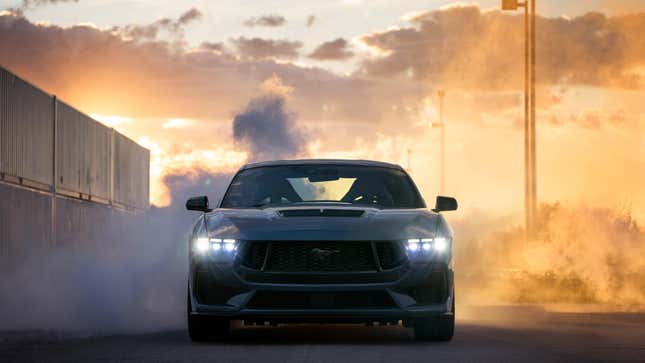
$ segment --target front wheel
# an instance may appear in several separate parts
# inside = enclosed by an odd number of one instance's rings
[[[221,319],[204,316],[191,315],[192,307],[189,291],[187,297],[187,321],[189,337],[192,341],[199,342],[217,340],[223,340],[229,336],[231,327],[229,319]]]

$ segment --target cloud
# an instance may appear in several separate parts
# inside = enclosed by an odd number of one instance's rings
[[[333,122],[353,122],[381,126],[385,124],[416,125],[422,120],[426,97],[434,94],[442,79],[467,80],[489,72],[474,61],[459,69],[449,69],[438,74],[434,63],[428,61],[427,68],[436,70],[425,75],[423,69],[416,70],[420,49],[411,49],[415,56],[400,60],[408,64],[401,71],[403,75],[381,67],[393,61],[386,58],[371,59],[369,66],[364,64],[359,72],[348,76],[340,76],[319,68],[300,66],[289,62],[275,61],[296,57],[301,45],[297,42],[242,38],[233,41],[228,52],[223,42],[209,41],[192,50],[159,40],[137,41],[127,39],[122,34],[86,26],[64,27],[33,23],[24,17],[6,14],[0,17],[0,64],[87,112],[108,115],[121,115],[133,118],[177,118],[224,121],[248,102],[249,98],[257,95],[263,83],[275,74],[294,89],[289,107],[308,123]],[[451,121],[481,122],[483,117],[498,124],[508,125],[509,120],[521,119],[521,68],[513,71],[514,66],[506,65],[488,76],[507,80],[508,84],[498,84],[499,80],[493,79],[486,83],[484,77],[467,92],[452,86],[449,91],[447,115]],[[397,43],[396,39],[403,37],[399,31],[387,30],[389,36],[372,34],[387,49]],[[508,50],[489,53],[490,58],[512,59]],[[474,17],[489,16],[474,7]],[[419,34],[420,30],[412,28],[403,33]],[[632,38],[637,39],[637,32],[625,30]],[[240,56],[235,57],[236,43],[241,49]],[[461,53],[471,52],[467,43]],[[395,53],[389,56],[399,59],[403,56]],[[628,117],[633,118],[631,110],[626,109]],[[540,107],[546,98],[539,96]],[[492,85],[484,89],[481,83]],[[568,119],[560,116],[561,123]],[[508,16],[497,13],[498,18]],[[125,80],[129,87],[122,87]]]
[[[192,8],[181,14],[176,20],[168,18],[162,18],[150,24],[142,25],[131,24],[120,27],[114,27],[112,30],[122,35],[127,38],[140,41],[147,41],[157,39],[159,33],[164,31],[174,38],[183,38],[185,27],[191,23],[202,18],[203,14],[197,8]]]
[[[348,43],[344,38],[339,38],[333,41],[326,42],[318,46],[308,57],[319,60],[344,60],[353,57],[354,53],[348,49]]]
[[[286,25],[287,21],[284,16],[278,15],[265,15],[263,16],[250,18],[244,21],[243,24],[248,27],[254,27],[258,26],[269,27],[278,27]]]
[[[76,3],[80,0],[22,0],[22,2],[21,9],[25,10],[28,9],[35,8],[46,5],[53,5],[63,3]]]
[[[380,55],[364,62],[361,69],[365,74],[378,77],[407,77],[414,80],[468,89],[502,89],[521,85],[523,74],[523,17],[497,11],[483,11],[476,5],[460,5],[416,14],[409,18],[413,26],[365,34],[360,39],[365,46],[375,49]],[[645,31],[645,13],[609,17],[599,13],[590,13],[574,18],[547,18],[539,16],[537,20],[537,68],[538,82],[549,85],[558,84],[578,84],[624,88],[642,87],[644,83],[642,68],[645,64],[645,44],[637,40]]]
[[[240,37],[230,40],[236,47],[238,52],[243,58],[250,59],[268,59],[272,58],[281,59],[296,59],[299,55],[299,49],[303,46],[303,42],[298,41],[280,40]]]
[[[187,11],[180,16],[177,21],[177,24],[181,25],[185,25],[193,21],[201,19],[203,15],[199,10],[195,8],[191,8],[191,9]]]
[[[188,119],[182,119],[176,118],[174,119],[170,119],[163,124],[162,127],[164,129],[170,129],[185,128],[193,125],[195,121]]]
[[[317,17],[316,16],[312,14],[313,15],[309,15],[306,20],[306,26],[308,27],[312,27],[315,23],[317,21]]]
[[[90,112],[111,115],[126,115],[133,118],[148,117],[167,117],[222,119],[229,117],[231,111],[248,101],[248,96],[256,93],[260,84],[275,73],[294,83],[302,84],[307,79],[333,84],[339,79],[328,72],[317,69],[304,69],[288,64],[279,64],[272,61],[236,60],[229,55],[211,51],[224,48],[220,43],[204,43],[203,49],[185,50],[175,48],[162,41],[133,41],[111,31],[82,26],[65,27],[35,24],[21,16],[7,14],[0,16],[0,64],[27,79]],[[286,42],[286,51],[281,44],[263,51],[253,48],[254,41],[238,43],[248,54],[256,56],[274,51],[292,56],[295,45]],[[307,87],[302,87],[302,93],[308,94]],[[128,86],[122,87],[125,80]]]
[[[12,14],[21,16],[26,11],[47,5],[54,5],[62,3],[77,3],[79,0],[22,0],[21,4],[16,7],[10,7],[5,10]]]
[[[220,52],[221,53],[225,51],[225,47],[223,43],[221,42],[202,42],[199,48],[202,49],[211,51]]]

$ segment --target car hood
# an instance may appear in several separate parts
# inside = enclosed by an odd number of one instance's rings
[[[205,216],[210,238],[232,238],[244,240],[390,240],[434,237],[439,215],[425,209],[383,209],[344,207],[298,207],[296,208],[234,209],[218,209]],[[285,216],[289,214],[300,215],[302,211],[315,214],[319,211],[331,211],[333,215],[349,211],[361,216]]]

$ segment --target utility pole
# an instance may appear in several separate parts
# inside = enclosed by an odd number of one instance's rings
[[[502,10],[515,10],[519,7],[524,7],[524,142],[525,212],[526,236],[527,240],[534,238],[537,200],[536,169],[535,118],[535,44],[535,0],[526,0],[522,3],[517,0],[502,0]]]
[[[440,89],[437,93],[439,98],[439,111],[440,121],[439,125],[440,129],[440,171],[439,194],[444,196],[445,190],[445,134],[444,111],[444,103],[445,91]]]
[[[531,3],[531,12],[530,16],[531,20],[530,30],[531,40],[531,48],[530,52],[531,56],[531,64],[530,68],[531,80],[531,116],[530,127],[531,143],[530,154],[531,158],[530,162],[531,174],[531,197],[530,195],[531,205],[532,221],[531,228],[528,232],[530,238],[535,238],[537,213],[537,193],[536,146],[536,74],[535,70],[536,60],[536,4],[536,0],[525,0]]]

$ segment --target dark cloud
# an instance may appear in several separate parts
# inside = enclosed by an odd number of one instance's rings
[[[62,3],[77,3],[79,0],[22,0],[22,2],[19,6],[7,8],[6,10],[13,14],[18,15],[23,15],[25,11],[47,5],[54,5]]]
[[[295,156],[304,146],[304,139],[301,133],[295,126],[294,114],[286,110],[285,99],[278,95],[266,95],[251,100],[245,109],[234,117],[233,124],[233,130],[236,143],[246,146],[251,154],[250,161],[258,161],[276,159],[282,159]]]
[[[263,16],[250,18],[243,22],[243,25],[250,27],[260,26],[269,27],[279,27],[285,25],[287,22],[284,16],[278,15],[265,15]]]
[[[202,18],[203,14],[196,8],[192,8],[182,14],[175,20],[168,18],[162,18],[150,24],[142,25],[131,24],[121,27],[114,27],[113,31],[117,32],[128,38],[140,41],[148,41],[157,39],[159,33],[163,31],[172,37],[177,38],[183,38],[184,32],[184,28],[191,23]]]
[[[21,8],[24,9],[29,9],[51,4],[53,5],[63,3],[76,3],[80,0],[22,0],[22,3]]]
[[[309,15],[307,18],[306,22],[306,26],[308,27],[312,27],[315,23],[317,21],[317,17],[314,15]]]
[[[366,74],[379,77],[401,76],[421,81],[473,89],[486,89],[515,88],[521,84],[523,75],[523,16],[496,11],[481,11],[476,4],[426,12],[411,18],[413,27],[390,30],[364,35],[361,41],[381,52],[382,56],[366,61],[361,70]],[[636,70],[645,64],[645,43],[639,40],[645,29],[645,13],[612,17],[597,13],[591,13],[571,19],[537,17],[537,69],[538,81],[544,84],[582,84],[626,88],[643,86],[643,76]]]
[[[206,50],[219,52],[223,52],[225,51],[225,47],[223,43],[219,42],[202,42],[200,46],[200,49],[204,49]]]
[[[185,25],[193,21],[201,19],[203,15],[199,10],[195,8],[191,8],[191,9],[182,14],[178,19],[176,23],[179,25]]]
[[[326,42],[317,47],[308,57],[319,60],[344,60],[353,57],[354,53],[348,49],[348,43],[344,38],[339,38],[333,41]]]
[[[280,40],[241,37],[230,40],[235,45],[240,56],[247,59],[267,59],[271,58],[284,59],[294,59],[298,57],[300,48],[302,48],[303,43],[299,41]]]

